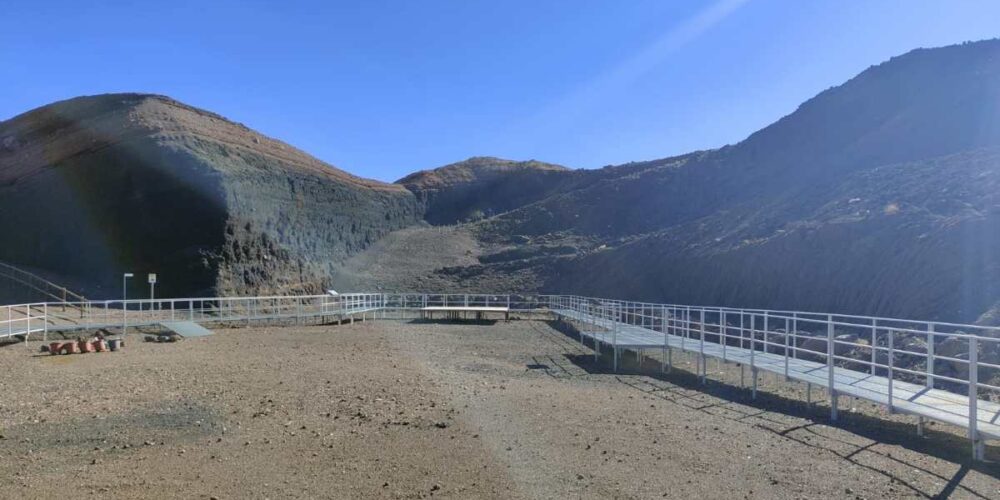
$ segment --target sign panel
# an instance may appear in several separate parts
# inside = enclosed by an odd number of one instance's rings
[[[148,274],[148,283],[151,284],[155,284],[157,281],[157,276],[155,273],[152,273]]]

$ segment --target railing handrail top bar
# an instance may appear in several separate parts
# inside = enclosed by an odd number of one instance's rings
[[[560,295],[548,294],[541,296],[552,297],[566,297],[642,305],[676,308],[688,308],[716,312],[733,312],[778,314],[820,316],[830,316],[842,318],[849,318],[879,321],[886,321],[916,324],[924,324],[983,330],[995,330],[1000,331],[1000,326],[989,326],[926,320],[920,320],[837,313],[802,311],[758,309],[752,308],[738,308],[726,306],[703,306],[679,304],[655,303],[574,295]],[[852,326],[881,326],[875,325],[851,324],[843,323]],[[798,318],[806,320],[821,321],[809,318]],[[945,335],[945,332],[935,332],[935,334]],[[887,324],[884,328],[890,328]]]

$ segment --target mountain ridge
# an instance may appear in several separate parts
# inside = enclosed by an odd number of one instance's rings
[[[316,291],[326,286],[413,291],[429,283],[442,291],[501,289],[576,293],[648,300],[969,321],[1000,318],[1000,255],[1000,183],[1000,38],[941,48],[915,50],[876,65],[802,103],[796,110],[735,144],[661,159],[583,170],[540,162],[478,157],[411,174],[391,184],[356,177],[224,118],[162,97],[141,97],[147,103],[139,115],[120,112],[105,123],[94,113],[41,113],[47,133],[25,142],[8,119],[0,127],[0,214],[21,214],[30,206],[43,229],[26,235],[24,245],[0,250],[2,259],[39,268],[69,258],[44,237],[59,231],[62,218],[77,221],[71,235],[82,239],[90,264],[108,275],[113,267],[165,265],[164,252],[192,280],[180,288],[251,293],[297,286]],[[137,246],[129,238],[137,223],[179,233],[177,245],[143,232],[160,245]],[[52,211],[55,193],[106,220],[127,220],[98,226],[65,207]],[[45,166],[46,182],[11,175],[26,165]],[[39,153],[63,140],[75,147],[66,158]],[[89,176],[113,171],[114,188],[106,188]],[[194,230],[176,221],[211,220]],[[421,273],[405,270],[419,254]],[[59,137],[60,126],[80,136]],[[194,279],[200,273],[212,276],[210,283]],[[125,201],[108,203],[105,192]],[[136,183],[138,171],[153,177]]]
[[[918,49],[878,64],[804,102],[796,110],[733,145],[656,160],[575,171],[575,180],[522,205],[466,225],[483,244],[479,265],[439,271],[474,281],[478,275],[488,282],[501,272],[523,275],[542,290],[660,301],[904,316],[929,319],[975,321],[997,303],[998,258],[990,257],[1000,242],[959,233],[992,232],[997,204],[993,196],[981,189],[1000,167],[1000,39],[934,49]],[[963,253],[977,258],[978,275],[961,270]],[[948,176],[971,165],[983,167],[975,175]],[[934,208],[913,199],[914,192],[935,200]],[[829,283],[825,293],[814,292],[816,279]],[[871,192],[870,182],[895,198]],[[915,291],[893,289],[893,282]],[[796,274],[813,278],[798,283]],[[901,253],[895,265],[889,253]],[[762,286],[768,280],[781,286]],[[937,192],[947,186],[951,194]]]

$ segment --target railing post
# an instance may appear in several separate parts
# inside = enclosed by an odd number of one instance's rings
[[[769,312],[765,310],[763,321],[763,347],[762,351],[767,354],[769,347],[769,342],[768,338],[769,328]]]
[[[784,375],[786,382],[789,380],[789,345],[791,334],[789,328],[789,319],[787,316],[785,319],[784,354]]]
[[[872,317],[871,347],[871,374],[874,375],[876,374],[877,362],[877,319]]]
[[[983,452],[981,439],[978,430],[978,339],[974,336],[969,337],[969,352],[968,356],[969,362],[969,386],[968,390],[969,406],[968,410],[969,420],[969,438],[972,442],[973,460],[981,460]]]
[[[690,306],[685,306],[682,332],[683,334],[681,337],[681,346],[682,352],[686,351],[686,339],[688,338],[690,330]]]
[[[927,375],[926,386],[931,389],[933,389],[935,385],[935,362],[934,358],[935,354],[935,327],[933,323],[928,323],[928,334],[926,354],[926,367]]]
[[[728,326],[726,320],[726,312],[720,309],[720,337],[719,339],[721,344],[722,356],[724,362],[728,361],[727,360],[727,350],[728,330]]]
[[[47,302],[43,306],[43,342],[47,342],[48,323],[48,319]],[[64,301],[65,303],[65,296]]]
[[[706,313],[705,309],[702,308],[699,315],[700,319],[700,335],[699,350],[700,376],[702,384],[706,384],[706,362],[704,352]]]
[[[894,381],[894,332],[890,327],[887,331],[888,338],[887,341],[887,368],[888,390],[888,411],[890,414],[894,413],[893,395],[894,387],[893,379]]]
[[[666,372],[667,349],[669,348],[668,339],[669,322],[667,314],[667,307],[660,305],[661,313],[661,330],[663,334],[663,346],[661,352],[661,372]]]
[[[739,325],[740,339],[740,344],[739,342],[740,349],[745,349],[745,326],[744,322],[745,316],[745,311],[740,309],[740,321]]]
[[[838,414],[838,396],[835,387],[835,359],[834,330],[833,315],[827,315],[828,327],[827,325],[828,348],[828,388],[830,397],[831,413],[831,420],[836,422]]]
[[[793,349],[792,351],[793,355],[793,359],[798,359],[797,334],[797,313],[793,313],[792,318],[792,326],[791,328],[793,336],[792,337],[792,345]]]
[[[613,368],[616,373],[617,371],[618,354],[617,339],[617,334],[620,327],[620,312],[621,306],[616,303],[615,310],[615,314],[613,326],[612,336],[612,340]]]

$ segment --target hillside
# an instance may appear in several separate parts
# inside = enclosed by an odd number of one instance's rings
[[[91,297],[116,296],[122,271],[159,271],[164,295],[314,291],[326,286],[391,290],[505,290],[567,292],[671,302],[824,311],[958,321],[1000,323],[1000,43],[998,39],[940,48],[915,50],[875,66],[805,102],[792,113],[734,145],[650,161],[580,171],[542,162],[479,157],[412,174],[392,185],[358,178],[243,126],[161,96],[126,94],[77,98],[44,107],[0,123],[0,227],[10,243],[0,247],[0,259],[92,286],[81,290]]]
[[[1000,226],[997,178],[1000,168],[1000,40],[991,40],[935,49],[918,49],[868,69],[844,84],[822,92],[789,115],[735,145],[680,156],[589,171],[576,170],[523,200],[523,205],[466,226],[480,241],[477,264],[442,267],[435,272],[471,289],[488,289],[502,275],[531,276],[520,281],[538,284],[537,289],[674,302],[831,311],[973,322],[1000,304]],[[451,219],[458,221],[469,205],[456,204]]]
[[[476,157],[435,169],[416,172],[396,182],[413,192],[424,205],[426,220],[434,224],[448,224],[479,219],[507,211],[544,198],[563,189],[578,176],[565,167],[534,161],[515,161],[489,157]]]
[[[122,272],[158,272],[163,296],[260,293],[322,289],[333,262],[366,248],[388,232],[414,223],[420,216],[414,196],[400,186],[359,178],[326,164],[290,146],[208,112],[159,95],[117,94],[77,98],[55,103],[0,122],[0,227],[6,243],[0,247],[0,260],[49,271],[90,285],[85,292],[92,297],[118,297]]]

